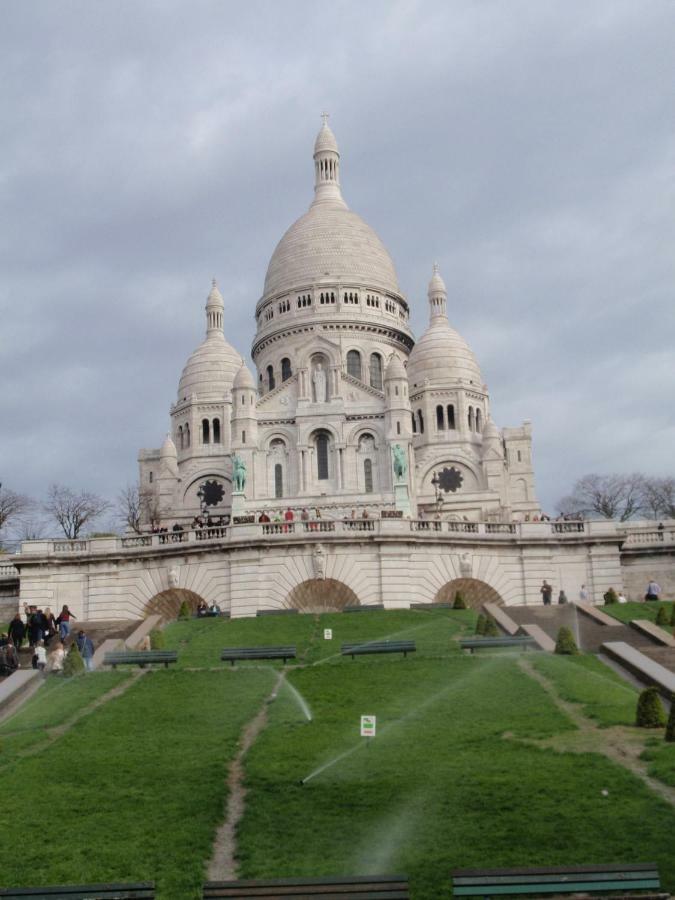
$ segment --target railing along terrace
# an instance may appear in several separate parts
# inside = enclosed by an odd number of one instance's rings
[[[19,572],[17,568],[12,564],[8,563],[0,563],[0,578],[9,578],[14,579],[19,576]]]
[[[253,541],[259,538],[285,539],[312,538],[319,534],[348,535],[364,534],[397,537],[412,533],[421,539],[437,539],[445,535],[451,540],[470,540],[483,539],[491,541],[524,540],[577,540],[585,535],[601,537],[631,546],[675,545],[675,522],[662,527],[621,524],[609,521],[516,522],[512,523],[453,521],[437,519],[413,519],[390,516],[365,518],[327,517],[306,520],[297,518],[291,521],[258,522],[254,515],[239,516],[233,524],[191,529],[182,529],[117,537],[86,539],[62,539],[24,542],[20,558],[32,554],[78,554],[92,552],[103,553],[138,550],[208,542]],[[12,563],[0,563],[0,578],[17,577],[18,572]]]

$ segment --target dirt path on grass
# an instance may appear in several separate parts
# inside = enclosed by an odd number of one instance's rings
[[[236,828],[244,813],[246,790],[244,786],[244,759],[247,753],[267,724],[269,703],[275,699],[287,674],[286,670],[280,670],[270,694],[264,701],[259,711],[248,723],[243,730],[238,750],[230,766],[227,779],[228,797],[225,819],[218,829],[214,840],[211,859],[208,868],[208,879],[215,881],[237,879],[236,845]]]
[[[578,730],[560,734],[544,739],[516,739],[523,742],[564,752],[583,753],[599,753],[627,769],[659,796],[675,807],[675,789],[648,775],[648,766],[640,757],[645,749],[646,741],[651,735],[649,731],[635,727],[617,726],[606,728],[601,728],[581,712],[579,705],[562,699],[557,692],[554,684],[533,666],[530,661],[521,657],[518,663],[519,667],[530,677],[539,683],[555,704],[574,724]]]
[[[148,671],[140,669],[133,673],[127,679],[107,692],[101,695],[79,710],[65,722],[55,726],[44,728],[46,739],[18,754],[19,758],[29,757],[42,752],[50,745],[59,739],[69,731],[83,718],[110,701],[122,695],[141,677]],[[7,736],[17,732],[7,732]]]

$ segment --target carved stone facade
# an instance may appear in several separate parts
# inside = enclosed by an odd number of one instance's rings
[[[189,359],[181,375],[176,403],[171,408],[171,431],[160,450],[141,450],[139,457],[141,485],[153,500],[146,505],[146,523],[189,526],[197,515],[225,521],[232,513],[233,458],[240,457],[246,471],[245,506],[249,514],[318,507],[332,516],[397,509],[414,514],[420,511],[456,520],[512,522],[538,513],[531,454],[530,423],[500,431],[491,420],[488,391],[473,353],[448,321],[446,288],[436,266],[428,288],[429,326],[416,344],[409,323],[409,305],[399,287],[393,260],[373,230],[345,204],[340,188],[340,156],[333,132],[324,122],[314,147],[315,195],[309,210],[286,231],[270,259],[262,296],[255,307],[256,331],[251,350],[255,377],[224,337],[225,303],[215,281],[206,302],[206,338]],[[404,476],[394,476],[395,447],[403,459]]]

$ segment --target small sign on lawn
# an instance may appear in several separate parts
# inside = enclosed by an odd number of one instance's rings
[[[370,715],[361,715],[360,734],[363,737],[376,737],[376,716]]]
[[[329,628],[325,628],[324,631],[324,639],[327,640],[332,640],[333,635],[332,631],[333,630]]]

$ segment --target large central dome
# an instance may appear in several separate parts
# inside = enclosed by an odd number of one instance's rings
[[[266,298],[325,280],[362,284],[384,292],[401,293],[392,259],[373,229],[359,216],[348,208],[341,195],[339,184],[339,154],[334,135],[325,122],[316,140],[314,152],[315,170],[315,199],[307,213],[300,217],[284,234],[272,255],[265,278],[264,294]]]

